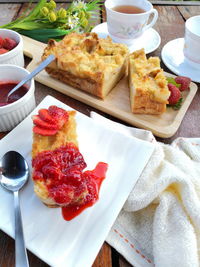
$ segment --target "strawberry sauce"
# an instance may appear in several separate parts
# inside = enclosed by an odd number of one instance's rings
[[[89,193],[85,198],[84,202],[80,205],[76,204],[77,205],[71,205],[64,207],[62,207],[62,212],[64,219],[68,221],[72,219],[81,213],[82,211],[91,206],[97,201],[99,197],[99,193],[102,182],[105,178],[107,169],[109,165],[103,162],[99,162],[94,170],[90,171],[87,171],[84,173],[86,181],[87,184],[89,189]]]
[[[18,84],[15,82],[0,82],[0,107],[3,106],[7,105],[14,102],[18,100],[22,97],[27,93],[28,89],[24,86],[21,87],[8,98],[8,101],[7,98],[8,93]]]
[[[53,151],[45,151],[40,153],[33,159],[32,163],[34,170],[33,175],[33,179],[43,181],[48,191],[49,195],[58,205],[62,206],[62,213],[65,220],[71,220],[88,207],[92,206],[98,199],[100,187],[102,182],[105,177],[108,166],[107,163],[99,162],[94,170],[82,172],[86,165],[84,159],[78,148],[74,144],[70,143]]]

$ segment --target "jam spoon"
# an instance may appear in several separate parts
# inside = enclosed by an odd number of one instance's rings
[[[20,82],[8,93],[7,98],[7,102],[9,97],[12,94],[28,81],[38,74],[41,71],[55,59],[55,56],[53,55],[49,55],[51,56],[48,56],[45,60],[40,63],[42,64],[39,64],[37,68],[36,68],[29,74]]]
[[[18,195],[19,191],[24,185],[27,181],[29,177],[29,169],[28,165],[26,161],[21,154],[15,151],[8,151],[0,160],[0,182],[3,187],[8,190],[13,192],[14,196],[14,201],[15,223],[15,267],[27,267],[29,266],[27,254],[24,241],[23,230],[21,215],[19,197]]]

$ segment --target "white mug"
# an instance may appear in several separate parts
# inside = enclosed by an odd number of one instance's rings
[[[200,69],[200,15],[196,16],[195,16],[188,19],[185,24],[185,42],[183,51],[186,63],[187,61],[188,63],[188,64],[197,69]]]
[[[112,39],[117,42],[121,42],[126,44],[130,44],[135,40],[133,39],[138,37],[145,31],[156,23],[158,16],[157,10],[155,10],[150,2],[146,0],[106,0],[105,3],[107,18],[107,23],[108,31]],[[126,6],[135,6],[145,11],[142,13],[133,14],[121,13],[112,9],[118,6]],[[148,23],[149,18],[152,13],[153,17],[150,23]]]

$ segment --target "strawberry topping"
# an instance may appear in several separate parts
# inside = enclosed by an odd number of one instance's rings
[[[33,122],[35,125],[33,129],[33,132],[44,136],[48,136],[55,135],[63,126],[68,120],[69,115],[68,112],[61,108],[55,106],[51,106],[47,109],[40,109],[39,111],[39,115],[36,115],[32,116]]]
[[[177,76],[175,79],[175,80],[177,84],[181,84],[180,88],[178,89],[181,91],[188,90],[189,88],[190,82],[191,84],[191,79],[187,77],[181,76]]]
[[[40,109],[38,113],[39,113],[39,117],[44,121],[50,123],[54,123],[55,122],[54,117],[53,119],[49,113],[48,109]]]
[[[67,145],[56,149],[52,151],[44,151],[38,154],[32,161],[33,171],[33,181],[42,181],[47,188],[49,196],[58,204],[62,206],[62,212],[65,220],[70,220],[82,212],[86,208],[91,206],[98,200],[101,184],[106,175],[108,164],[101,162],[98,163],[94,170],[83,171],[87,165],[86,164],[82,155],[77,147],[73,143],[68,143]]]
[[[53,130],[42,128],[43,127],[34,126],[33,128],[33,132],[37,134],[38,134],[45,136],[49,136],[54,135],[57,133],[57,130]]]
[[[41,119],[39,115],[36,115],[32,116],[33,123],[39,127],[42,128],[53,130],[57,130],[58,127],[57,124],[53,123],[54,122],[49,123]]]

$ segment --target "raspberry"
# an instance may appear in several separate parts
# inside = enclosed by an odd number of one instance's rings
[[[169,83],[168,86],[168,88],[171,93],[169,98],[168,101],[170,105],[175,105],[179,100],[181,96],[180,90],[174,85]]]
[[[177,84],[181,84],[180,88],[178,89],[181,91],[188,90],[189,88],[189,87],[191,80],[190,78],[182,76],[177,76],[175,79],[175,80]]]

